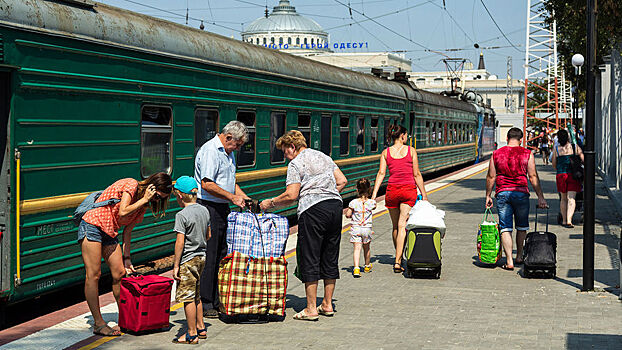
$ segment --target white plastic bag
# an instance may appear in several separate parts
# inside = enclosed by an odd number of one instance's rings
[[[446,230],[446,226],[444,221],[445,211],[438,209],[428,201],[419,200],[411,210],[409,214],[409,218],[407,222],[406,229],[407,231],[411,229],[429,227],[438,229],[441,234],[441,237],[444,238]]]

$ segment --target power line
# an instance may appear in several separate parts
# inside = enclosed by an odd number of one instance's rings
[[[519,49],[509,40],[505,34],[501,29],[492,15],[485,4],[483,0],[480,0],[486,11],[492,20],[495,25],[501,33],[503,36],[508,42],[513,47],[518,51],[522,53],[522,52],[524,52]]]
[[[390,12],[373,17],[369,17],[365,15],[364,15],[367,19],[359,21],[355,21],[351,23],[341,25],[327,28],[325,30],[327,31],[344,27],[351,26],[352,24],[361,23],[369,21],[373,21],[375,19],[395,14],[412,9],[413,8],[421,6],[434,1],[435,0],[428,0],[423,2],[422,2],[415,5],[411,6],[405,8]],[[347,7],[348,6],[339,2],[338,3]]]
[[[343,3],[338,0],[333,0],[336,2],[348,8],[365,17],[378,25],[391,32],[411,42],[416,45],[425,49],[427,49],[431,52],[432,52],[448,57],[448,56],[440,52],[438,52],[430,50],[425,46],[419,43],[414,41],[399,33],[390,28],[375,20],[363,14],[359,11],[355,9],[353,9],[347,5]],[[432,1],[427,1],[430,2]]]
[[[466,32],[460,25],[457,21],[446,8],[446,7],[438,5],[439,4],[433,3],[432,4],[438,7],[446,12],[450,18],[462,32],[471,42],[475,42]]]
[[[177,17],[185,18],[187,16],[163,9],[148,5],[136,1],[130,0],[124,0],[124,1],[137,5],[143,6],[151,9],[156,10],[173,15]],[[237,32],[241,32],[241,31],[230,27],[218,24],[212,21],[212,22],[205,21],[205,23],[220,27]],[[204,21],[204,20],[188,16],[188,18],[193,20],[196,21]],[[236,1],[240,1],[242,0],[238,0]]]

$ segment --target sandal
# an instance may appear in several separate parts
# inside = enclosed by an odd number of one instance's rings
[[[570,223],[571,224],[562,224],[563,227],[568,228],[572,228],[576,227],[574,225]]]
[[[207,339],[206,327],[202,329],[197,329],[197,334],[199,339]],[[202,333],[206,333],[204,335],[200,334]]]
[[[520,259],[514,259],[514,265],[523,265],[524,261],[522,259],[518,260]]]
[[[502,267],[502,269],[510,271],[513,271],[514,269],[514,267],[508,267],[508,265],[507,264],[503,264]]]
[[[187,332],[185,335],[185,340],[180,342],[179,337],[172,340],[173,343],[178,344],[190,344],[197,345],[198,343],[198,334],[194,336],[192,336]]]
[[[101,336],[112,337],[116,337],[121,335],[122,333],[118,330],[114,329],[106,324],[104,324],[100,326],[94,326],[93,334]]]
[[[317,307],[317,309],[319,314],[325,316],[330,317],[334,316],[335,312],[336,311],[325,311],[322,306],[323,305],[321,305]]]
[[[310,316],[306,314],[304,309],[296,314],[292,317],[296,320],[313,321],[317,321],[319,320],[319,316]]]
[[[400,273],[404,272],[404,268],[398,263],[394,263],[393,270],[394,273]]]

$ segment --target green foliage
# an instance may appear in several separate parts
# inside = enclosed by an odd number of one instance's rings
[[[563,66],[568,78],[575,84],[577,80],[571,62],[571,57],[576,53],[581,53],[587,60],[587,16],[586,12],[587,4],[585,0],[547,0],[545,6],[549,14],[548,22],[557,21],[558,51],[560,62]],[[596,22],[597,30],[597,41],[596,64],[603,64],[603,57],[609,55],[614,44],[622,41],[622,0],[597,0],[597,18]],[[584,91],[585,81],[585,65],[582,70],[582,76],[578,78],[580,89]]]

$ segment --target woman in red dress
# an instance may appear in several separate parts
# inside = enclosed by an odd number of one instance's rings
[[[402,125],[392,125],[389,129],[389,136],[394,144],[382,152],[379,169],[375,182],[372,199],[376,199],[379,188],[383,181],[388,167],[389,171],[389,178],[385,196],[385,205],[389,211],[393,227],[392,234],[394,246],[396,250],[395,261],[393,268],[395,273],[402,273],[404,269],[401,264],[406,233],[405,228],[410,210],[417,200],[418,188],[421,193],[423,200],[427,200],[427,194],[424,187],[424,182],[419,169],[416,149],[407,145],[408,136],[407,131]]]

